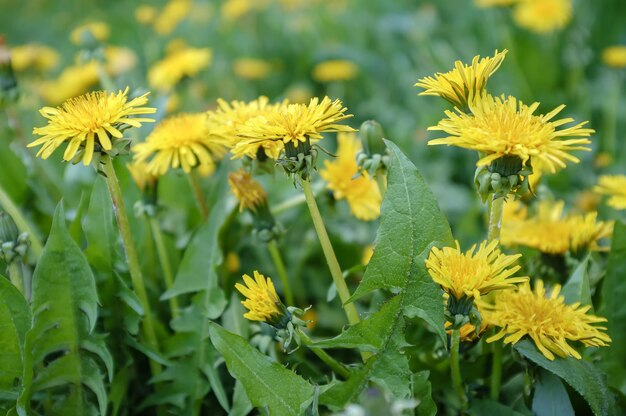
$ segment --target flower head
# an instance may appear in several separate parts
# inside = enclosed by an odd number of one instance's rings
[[[555,354],[561,357],[571,356],[581,360],[581,355],[568,343],[578,341],[587,346],[599,347],[608,345],[611,341],[610,337],[602,331],[607,328],[595,326],[596,323],[606,322],[605,318],[595,316],[587,313],[592,306],[582,306],[578,303],[566,305],[563,296],[559,296],[561,286],[555,285],[547,297],[543,282],[537,280],[534,293],[529,283],[521,284],[516,291],[504,291],[497,296],[493,308],[483,313],[486,321],[495,326],[500,327],[500,331],[486,341],[491,342],[504,338],[504,343],[515,344],[525,336],[529,336],[547,359],[554,360]]]
[[[514,287],[515,284],[526,281],[528,277],[512,277],[521,267],[514,264],[521,255],[505,255],[498,248],[498,241],[494,240],[490,243],[483,241],[478,248],[474,245],[465,254],[461,250],[457,240],[456,248],[446,247],[442,249],[433,246],[426,262],[426,266],[433,280],[446,292],[458,300],[465,297],[478,299],[483,295],[493,291]]]
[[[181,21],[185,19],[189,14],[191,10],[192,4],[192,0],[169,0],[165,5],[159,15],[154,19],[154,28],[157,33],[161,35],[168,35],[172,33]]]
[[[56,79],[45,81],[39,85],[39,93],[48,104],[55,105],[61,104],[68,99],[83,94],[98,82],[99,78],[98,71],[98,64],[94,60],[87,63],[74,65],[64,68]]]
[[[312,78],[316,81],[322,83],[337,81],[347,81],[353,79],[358,75],[359,69],[357,65],[350,61],[346,60],[329,60],[316,64],[312,71]]]
[[[187,47],[173,51],[162,60],[154,64],[150,69],[148,73],[148,82],[154,88],[165,90],[170,90],[174,88],[176,84],[186,77],[190,77],[195,75],[210,64],[212,57],[211,49],[207,48],[196,48]]]
[[[44,45],[33,43],[11,48],[11,58],[12,68],[18,72],[30,70],[43,71],[41,72],[47,71],[56,67],[60,59],[56,50]]]
[[[373,220],[379,217],[382,198],[376,182],[365,171],[361,172],[356,161],[357,155],[361,149],[360,141],[356,138],[354,133],[338,133],[338,157],[332,161],[324,161],[324,168],[320,172],[320,176],[328,182],[328,186],[337,200],[344,199],[348,202],[351,212],[356,218],[366,221]]]
[[[426,90],[418,95],[427,95],[440,96],[454,105],[460,108],[466,108],[470,100],[475,96],[479,95],[485,90],[489,77],[499,68],[505,57],[507,50],[500,52],[496,51],[493,57],[485,57],[481,59],[480,56],[475,56],[472,61],[471,65],[464,64],[460,61],[456,61],[454,69],[446,73],[437,73],[432,77],[426,77],[419,80],[415,85]]]
[[[257,271],[254,271],[254,280],[248,275],[244,273],[243,277],[246,287],[238,282],[234,287],[247,299],[241,302],[249,311],[244,314],[244,317],[250,320],[266,322],[271,324],[282,318],[284,306],[277,294],[271,278],[267,278]]]
[[[142,191],[155,185],[158,179],[158,175],[153,174],[148,171],[148,163],[135,161],[126,165],[132,177],[138,188]]]
[[[622,68],[626,68],[626,45],[616,45],[605,48],[602,52],[602,60],[607,66],[618,69]]]
[[[608,203],[612,207],[619,210],[626,209],[626,175],[605,175],[600,177],[598,184],[594,189],[596,193],[609,196]]]
[[[196,114],[180,114],[165,119],[159,123],[145,141],[134,146],[135,160],[141,162],[148,162],[147,170],[151,173],[161,175],[165,174],[169,169],[181,167],[187,173],[197,166],[203,166],[212,171],[215,165],[216,160],[222,157],[226,152],[226,147],[224,141],[212,133],[210,124],[206,121],[206,114],[198,113]]]
[[[155,113],[156,109],[142,106],[148,103],[147,97],[148,93],[128,101],[128,87],[123,92],[111,93],[100,91],[90,93],[67,100],[62,106],[54,108],[44,106],[39,113],[48,119],[48,124],[43,127],[34,128],[33,134],[43,136],[29,144],[27,147],[42,146],[36,155],[46,160],[62,143],[68,142],[63,158],[67,161],[72,160],[80,148],[84,152],[82,158],[84,165],[90,165],[94,152],[109,151],[113,146],[112,142],[123,138],[123,130],[129,127],[141,127],[141,122],[153,122],[154,120],[147,118],[132,117],[134,116]]]
[[[541,34],[564,28],[570,22],[572,15],[572,0],[523,0],[518,1],[513,12],[513,17],[516,23],[521,27]]]
[[[250,173],[242,169],[238,171],[228,174],[228,181],[232,191],[236,198],[240,202],[239,209],[240,213],[244,208],[254,212],[257,208],[266,203],[267,199],[267,194],[261,185],[251,177]]]
[[[135,8],[134,15],[138,23],[145,25],[147,25],[153,22],[157,15],[157,10],[154,6],[147,4],[141,4]]]
[[[594,130],[582,127],[588,122],[584,122],[558,130],[561,125],[572,122],[571,118],[551,121],[565,106],[560,106],[545,115],[533,115],[540,103],[533,103],[530,107],[513,97],[493,97],[487,94],[483,94],[469,103],[471,114],[464,113],[459,110],[445,112],[448,117],[429,129],[443,131],[451,136],[429,141],[428,145],[452,145],[481,152],[485,155],[477,162],[477,166],[487,166],[495,160],[507,156],[517,156],[523,164],[532,159],[541,161],[547,170],[554,172],[559,167],[564,167],[566,161],[576,162],[580,160],[568,152],[576,150],[591,150],[584,145],[591,143],[587,138]]]
[[[273,67],[271,63],[265,60],[246,57],[235,60],[233,67],[233,71],[239,78],[251,80],[258,80],[266,78],[271,74]]]
[[[75,44],[79,45],[86,39],[92,38],[99,41],[103,41],[107,40],[110,34],[110,29],[108,25],[104,22],[98,21],[88,23],[77,27],[71,32],[70,36],[70,40]]]

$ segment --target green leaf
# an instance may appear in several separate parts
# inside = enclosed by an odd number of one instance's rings
[[[233,404],[229,413],[229,416],[247,416],[253,408],[252,404],[250,402],[240,381],[237,380],[235,384],[232,400]]]
[[[578,360],[572,357],[563,358],[557,357],[551,361],[546,358],[536,347],[530,340],[522,340],[514,345],[514,348],[521,354],[539,366],[558,376],[565,381],[585,399],[596,416],[603,416],[608,415],[614,399],[607,387],[603,375],[591,364],[583,360]]]
[[[417,416],[434,416],[437,412],[437,407],[432,398],[432,388],[429,380],[430,372],[428,371],[421,371],[414,374],[413,379],[413,397],[418,401]]]
[[[274,416],[289,416],[302,414],[312,401],[314,393],[314,387],[298,375],[263,354],[253,347],[244,339],[227,331],[217,324],[210,324],[210,337],[217,350],[224,356],[229,371],[234,378],[241,382],[252,405],[258,408],[268,408],[270,414]]]
[[[16,381],[22,378],[23,372],[23,365],[22,352],[24,347],[25,335],[30,328],[31,324],[31,318],[30,309],[24,297],[12,283],[3,276],[0,275],[0,326],[1,330],[0,343],[0,391],[3,395],[8,393],[16,395],[13,400],[13,405],[17,397],[18,391],[15,389]],[[4,401],[0,396],[0,402]]]
[[[98,175],[94,183],[86,215],[84,219],[83,226],[84,231],[87,242],[87,247],[85,253],[91,266],[98,271],[112,277],[114,268],[114,262],[117,243],[117,230],[114,224],[113,208],[107,185],[104,178]]]
[[[588,272],[587,273],[588,268],[589,256],[587,256],[577,267],[566,283],[562,288],[561,293],[564,297],[567,304],[571,304],[579,301],[582,305],[592,305]],[[593,313],[592,309],[589,313]]]
[[[96,323],[98,302],[94,277],[86,259],[66,228],[63,209],[60,203],[55,212],[51,232],[33,275],[32,301],[33,325],[26,335],[24,367],[24,388],[18,401],[18,411],[22,416],[28,412],[34,392],[47,390],[59,386],[71,385],[68,396],[55,398],[59,407],[53,407],[52,414],[89,414],[91,407],[87,400],[88,395],[84,388],[89,389],[96,397],[100,414],[106,414],[107,399],[102,381],[103,377],[90,352],[99,341],[91,335]],[[112,365],[102,344],[97,349],[107,365]]]
[[[535,387],[532,405],[532,410],[536,416],[574,416],[575,414],[566,390],[562,383],[561,379],[549,372],[545,371],[541,371],[538,378],[538,382]]]
[[[612,340],[611,346],[600,350],[602,358],[600,365],[608,374],[608,384],[626,394],[626,371],[623,358],[626,354],[626,286],[625,282],[626,270],[626,224],[622,222],[616,222],[614,228],[612,246],[609,256],[606,274],[603,280],[599,315],[609,319],[606,324],[608,333]]]
[[[524,416],[523,414],[514,410],[510,407],[495,401],[489,400],[477,400],[472,402],[472,407],[467,411],[470,416],[496,415],[501,416]]]

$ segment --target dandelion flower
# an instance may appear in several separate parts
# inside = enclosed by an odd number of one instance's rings
[[[157,15],[157,11],[155,7],[151,5],[147,4],[142,4],[135,8],[134,16],[138,23],[145,25],[151,24],[155,19]]]
[[[250,173],[242,169],[239,170],[228,175],[228,182],[234,195],[239,202],[239,211],[241,212],[245,209],[247,209],[254,212],[259,207],[267,203],[267,194],[260,183],[259,183],[252,178]]]
[[[82,25],[77,27],[71,32],[70,37],[71,42],[77,45],[81,44],[85,39],[93,38],[99,41],[104,41],[108,39],[110,34],[110,30],[109,26],[105,23],[100,21],[96,21]]]
[[[164,59],[154,64],[150,69],[148,73],[148,82],[154,88],[161,89],[167,91],[173,89],[177,83],[186,77],[190,77],[194,76],[203,69],[209,66],[212,58],[212,53],[210,48],[195,48],[187,47],[168,54]]]
[[[235,288],[247,299],[241,302],[249,311],[244,314],[244,317],[250,320],[271,323],[277,322],[283,315],[283,308],[282,303],[277,294],[271,278],[267,278],[257,271],[254,271],[254,279],[245,273],[243,276],[245,286],[239,283],[235,284]]]
[[[494,57],[485,57],[481,59],[480,56],[475,56],[472,61],[471,65],[464,64],[460,61],[456,61],[454,69],[446,73],[438,73],[431,77],[426,77],[419,80],[415,85],[426,90],[418,95],[425,95],[440,96],[454,105],[463,109],[467,108],[469,102],[473,97],[481,94],[485,89],[489,78],[499,68],[505,57],[507,51],[506,49],[501,52],[495,51]]]
[[[114,46],[109,46],[104,49],[104,55],[106,63],[105,66],[106,72],[115,76],[132,70],[137,64],[138,58],[134,51],[130,48]]]
[[[192,6],[192,0],[169,0],[165,5],[162,11],[154,20],[154,28],[157,33],[161,35],[168,35],[172,33],[182,20],[183,20],[188,16]]]
[[[249,58],[238,58],[233,65],[233,72],[240,78],[250,80],[259,80],[267,78],[272,73],[272,65],[267,61],[261,59]]]
[[[594,189],[595,192],[602,195],[606,195],[610,197],[608,201],[609,206],[619,210],[626,209],[626,175],[605,175],[600,177],[598,184]]]
[[[325,83],[337,81],[347,81],[353,79],[358,75],[359,69],[357,65],[350,61],[346,60],[341,60],[330,60],[318,63],[312,70],[312,78],[319,83]]]
[[[477,162],[477,166],[486,166],[497,159],[507,156],[516,156],[524,165],[530,159],[542,162],[547,170],[554,173],[558,167],[564,167],[567,160],[578,164],[579,159],[569,153],[576,150],[591,150],[586,145],[591,142],[587,138],[595,130],[581,127],[588,123],[584,122],[558,130],[557,128],[574,120],[570,118],[551,120],[566,106],[562,105],[545,115],[533,115],[540,103],[535,102],[530,107],[513,97],[493,97],[485,93],[469,103],[471,114],[464,113],[459,110],[445,112],[448,118],[441,120],[437,125],[428,129],[442,131],[451,136],[429,141],[428,145],[452,145],[481,152],[483,157]]]
[[[158,175],[155,175],[149,172],[147,163],[135,161],[126,165],[131,175],[139,190],[144,191],[145,189],[153,187],[156,183],[158,179]]]
[[[38,87],[38,91],[45,102],[51,105],[57,105],[62,103],[68,99],[85,93],[93,86],[97,84],[99,79],[98,68],[98,64],[94,60],[90,62],[66,67],[56,79],[43,82]]]
[[[32,43],[11,48],[11,59],[12,67],[15,71],[20,72],[28,70],[34,70],[44,72],[52,69],[56,67],[60,59],[58,53],[53,49],[47,46],[34,43]]]
[[[324,168],[320,172],[320,176],[328,182],[328,186],[337,200],[345,199],[348,203],[351,213],[357,218],[365,221],[374,220],[380,216],[380,207],[382,199],[379,189],[375,181],[371,179],[366,171],[361,172],[355,159],[361,149],[361,145],[354,133],[338,133],[338,157],[332,161],[324,161]]]
[[[158,124],[147,138],[145,142],[135,145],[133,149],[135,161],[148,162],[147,172],[163,176],[170,168],[181,168],[187,173],[197,166],[205,166],[212,172],[217,159],[221,158],[226,152],[225,142],[211,133],[211,127],[206,119],[206,114],[201,113],[193,114],[182,113],[165,119]]]
[[[42,146],[36,155],[46,160],[62,143],[69,142],[62,158],[67,161],[72,160],[80,148],[84,152],[82,158],[84,165],[90,165],[94,152],[109,151],[113,146],[112,142],[123,138],[122,131],[129,127],[141,127],[141,122],[153,122],[153,119],[132,116],[156,113],[156,109],[143,106],[148,102],[147,97],[148,93],[128,101],[128,86],[123,92],[113,93],[98,91],[70,99],[57,108],[43,107],[39,113],[48,120],[48,124],[43,127],[34,128],[33,134],[43,136],[29,144],[27,147]]]
[[[521,255],[505,255],[498,248],[498,241],[494,240],[490,243],[483,241],[478,248],[474,244],[465,254],[461,250],[457,240],[456,248],[446,247],[442,249],[433,246],[426,262],[426,266],[433,280],[442,287],[445,292],[457,299],[465,297],[477,299],[490,292],[514,287],[515,284],[526,281],[528,277],[512,277],[521,267],[514,264]]]
[[[491,324],[501,328],[498,333],[486,340],[491,342],[504,338],[504,343],[515,344],[525,336],[529,336],[545,357],[550,360],[554,360],[555,355],[562,357],[571,356],[581,360],[581,355],[571,346],[569,342],[580,342],[586,346],[598,347],[605,346],[611,343],[610,337],[605,333],[606,327],[594,326],[598,323],[606,322],[605,318],[595,316],[587,313],[592,306],[581,306],[579,302],[569,305],[565,304],[564,297],[560,295],[560,285],[555,285],[547,297],[543,282],[538,279],[533,292],[529,283],[521,284],[516,291],[504,291],[497,296],[492,310],[484,312],[484,318]]]
[[[571,0],[523,0],[517,2],[513,12],[513,18],[517,25],[537,33],[544,34],[563,28],[571,21],[573,7]]]
[[[617,45],[605,48],[602,52],[602,60],[607,66],[618,69],[626,68],[626,45]]]

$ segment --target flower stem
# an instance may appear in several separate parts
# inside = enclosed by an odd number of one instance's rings
[[[304,345],[305,345],[316,355],[325,363],[339,375],[346,379],[350,376],[350,371],[337,361],[325,352],[323,349],[311,346],[312,341],[304,332],[300,330],[299,334]]]
[[[354,303],[347,303],[351,295],[342,274],[342,272],[332,246],[314,196],[311,190],[310,182],[306,179],[301,181],[306,200],[313,222],[316,231],[338,293],[349,322],[352,326],[360,321]]]
[[[499,397],[500,393],[501,378],[502,372],[502,357],[503,349],[502,340],[497,340],[493,345],[492,371],[490,389],[490,398],[495,401],[497,401]]]
[[[489,215],[488,234],[487,238],[488,242],[495,240],[499,240],[501,231],[502,223],[502,217],[504,201],[503,197],[496,198],[495,194],[493,194],[491,199],[489,202]]]
[[[454,387],[460,401],[461,409],[465,409],[467,406],[467,400],[464,389],[461,376],[459,360],[460,333],[460,329],[453,329],[451,336],[451,375]]]
[[[275,240],[270,240],[268,243],[268,249],[277,270],[279,276],[281,280],[285,294],[286,301],[289,306],[295,306],[294,301],[293,295],[289,284],[288,277],[284,263],[281,255]]]
[[[8,215],[12,218],[20,232],[27,232],[29,237],[32,251],[36,258],[39,258],[43,250],[43,246],[34,228],[22,214],[9,195],[0,184],[0,205]]]
[[[22,267],[21,261],[13,259],[15,261],[11,261],[8,265],[8,273],[11,281],[14,286],[24,295],[25,295],[23,278]]]
[[[381,172],[385,172],[381,170],[381,171],[377,172],[375,176],[376,176],[376,179],[379,190],[382,197],[384,197],[385,194],[387,189],[386,176]]]
[[[161,228],[158,223],[155,217],[149,216],[148,220],[161,266],[166,288],[168,290],[172,287],[174,279],[173,274],[168,255],[165,245]],[[177,318],[179,315],[179,308],[178,299],[174,296],[169,299],[169,303],[171,315],[172,318]]]
[[[131,233],[130,226],[121,191],[112,161],[111,157],[105,156],[102,158],[104,171],[119,229],[128,264],[133,287],[138,297],[144,311],[143,330],[145,341],[149,347],[158,353],[158,345],[152,315],[143,277],[141,271],[139,261]],[[154,360],[150,360],[150,364],[153,376],[161,372],[161,365]]]
[[[208,217],[209,211],[204,194],[202,190],[201,185],[199,179],[195,170],[192,170],[188,175],[189,180],[196,200],[199,208],[199,210],[202,215],[203,219],[207,219]]]

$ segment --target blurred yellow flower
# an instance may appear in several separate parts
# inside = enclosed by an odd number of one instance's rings
[[[241,267],[241,262],[239,257],[237,253],[233,251],[229,251],[226,255],[224,263],[226,268],[228,272],[229,273],[233,274],[239,272],[239,271]]]
[[[605,48],[602,52],[602,60],[607,66],[619,69],[622,68],[626,68],[626,45],[616,45]]]
[[[527,212],[523,210],[524,216],[510,217],[511,208],[506,208],[503,216],[501,236],[502,244],[506,247],[520,245],[532,248],[548,254],[563,254],[569,251],[576,252],[587,249],[595,251],[604,249],[599,244],[600,240],[611,236],[614,223],[597,221],[597,212],[591,212],[583,215],[579,214],[564,215],[564,201],[542,201],[538,204],[536,214],[532,216],[527,216]]]
[[[268,62],[262,59],[248,58],[238,58],[233,65],[233,72],[240,78],[252,80],[259,80],[268,77],[272,71],[272,65]]]
[[[522,0],[474,0],[474,3],[479,7],[483,8],[496,7],[509,6],[519,1],[524,1]]]
[[[513,12],[513,18],[517,25],[537,33],[543,34],[564,28],[571,21],[573,9],[571,0],[521,0],[517,2]]]
[[[557,356],[581,359],[581,355],[568,342],[580,342],[586,346],[598,347],[607,346],[611,343],[611,338],[604,332],[607,328],[595,325],[607,320],[587,313],[592,306],[581,306],[579,302],[569,305],[565,304],[564,297],[560,295],[560,285],[555,285],[547,296],[543,281],[537,280],[534,293],[529,283],[521,284],[516,291],[503,291],[495,299],[495,303],[492,309],[483,312],[483,318],[490,324],[501,328],[498,333],[486,340],[491,342],[504,338],[504,343],[515,344],[526,336],[530,337],[537,347],[547,359],[552,360]]]
[[[44,72],[55,68],[60,60],[59,55],[53,48],[43,45],[35,43],[31,43],[14,47],[10,49],[12,67],[15,71],[20,72],[30,70]]]
[[[38,92],[46,103],[53,105],[57,105],[62,103],[69,98],[77,96],[86,92],[91,87],[98,83],[99,78],[97,61],[92,61],[88,63],[75,65],[66,67],[56,79],[42,82],[38,87]]]
[[[337,159],[324,161],[324,168],[320,172],[320,176],[328,182],[327,186],[333,193],[334,198],[338,200],[345,199],[349,205],[351,213],[358,219],[366,221],[374,220],[380,216],[380,207],[382,199],[379,189],[375,181],[364,171],[360,173],[356,158],[361,149],[361,143],[354,133],[338,133],[338,154]]]
[[[457,240],[456,248],[446,247],[442,249],[433,246],[426,262],[426,266],[430,275],[435,283],[439,284],[444,291],[458,300],[464,297],[478,299],[482,296],[494,291],[511,288],[518,283],[527,281],[528,277],[512,277],[521,267],[515,264],[520,255],[505,255],[498,248],[498,241],[494,240],[490,243],[483,241],[478,247],[474,244],[465,254],[461,250]]]
[[[212,134],[211,127],[207,120],[206,114],[202,113],[196,114],[180,114],[166,118],[157,125],[144,142],[133,146],[134,160],[141,162],[147,162],[147,172],[158,175],[164,175],[171,168],[181,168],[188,174],[194,167],[205,166],[212,172],[217,160],[227,152],[224,141]]]
[[[134,16],[138,23],[145,25],[151,24],[155,19],[157,15],[157,10],[154,6],[147,4],[143,4],[136,7]]]
[[[262,149],[262,157],[268,157],[274,159],[278,157],[283,148],[282,142],[269,141],[246,145],[245,147],[236,147],[242,138],[238,136],[239,129],[250,119],[261,116],[265,116],[271,112],[275,112],[287,105],[287,101],[271,104],[266,96],[262,96],[249,102],[237,101],[228,102],[222,99],[217,99],[217,109],[208,113],[209,120],[216,125],[215,133],[223,138],[227,143],[233,153],[234,157],[240,157],[247,156],[251,158],[256,159]]]
[[[79,45],[86,40],[90,40],[91,37],[99,41],[104,41],[108,39],[110,35],[110,29],[108,25],[104,22],[100,21],[96,21],[76,27],[70,34],[70,39],[74,44]]]
[[[28,147],[41,146],[36,156],[46,159],[63,143],[68,142],[63,158],[67,161],[72,160],[79,150],[83,151],[82,160],[84,165],[90,165],[94,152],[107,151],[113,149],[112,141],[123,138],[123,131],[130,127],[141,127],[141,122],[154,122],[151,118],[131,117],[135,116],[155,113],[156,109],[142,106],[148,103],[147,93],[128,102],[128,87],[123,91],[116,93],[108,93],[104,91],[98,91],[70,99],[57,108],[43,107],[39,113],[49,121],[46,126],[33,129],[33,134],[43,136],[27,145]]]
[[[626,175],[604,175],[599,178],[598,185],[593,189],[596,193],[609,196],[608,205],[616,209],[621,210],[626,209]]]
[[[147,188],[152,188],[156,183],[158,179],[158,175],[155,175],[149,172],[147,168],[148,167],[147,163],[143,162],[134,161],[131,163],[127,163],[126,165],[131,175],[139,190],[143,191]]]
[[[304,104],[308,102],[313,96],[311,88],[306,85],[302,84],[296,84],[291,86],[285,91],[285,95],[290,103],[297,103]]]
[[[595,156],[594,163],[595,167],[604,168],[610,166],[613,161],[613,157],[610,153],[606,152],[600,152]]]
[[[556,128],[575,120],[568,118],[551,121],[565,106],[561,105],[545,115],[533,115],[540,103],[535,102],[530,107],[513,97],[493,97],[485,93],[468,103],[472,114],[467,114],[459,110],[444,112],[448,117],[429,129],[443,131],[451,136],[429,141],[428,145],[452,145],[481,152],[482,158],[477,162],[477,166],[485,166],[504,156],[517,156],[524,165],[529,160],[541,162],[549,172],[555,172],[558,167],[564,167],[567,160],[578,164],[579,159],[568,153],[575,150],[591,150],[584,145],[591,143],[587,137],[595,131],[587,128],[581,128],[588,122],[583,122],[560,130]]]
[[[242,17],[250,12],[261,9],[268,6],[269,1],[263,0],[226,0],[221,7],[221,14],[224,19],[229,22],[234,21]]]
[[[336,81],[345,81],[353,79],[358,75],[359,69],[357,65],[350,61],[346,60],[330,60],[321,62],[314,66],[312,73],[312,77],[316,82],[325,83]]]
[[[229,173],[228,180],[231,190],[239,202],[239,211],[241,212],[245,209],[255,212],[260,207],[266,204],[267,200],[267,194],[259,182],[258,182],[251,177],[251,174],[243,169],[241,169],[235,172]]]
[[[194,48],[188,47],[168,54],[164,59],[156,63],[149,69],[148,76],[148,82],[154,88],[168,91],[174,88],[176,84],[186,77],[192,77],[202,70],[208,67],[212,58],[212,51],[208,48]]]
[[[172,33],[180,23],[183,20],[188,16],[192,6],[192,0],[169,0],[155,19],[153,24],[156,32],[161,35],[168,35]]]
[[[114,46],[107,46],[104,50],[105,64],[107,72],[112,75],[118,75],[132,70],[137,64],[138,58],[134,51],[130,48]]]
[[[581,191],[576,198],[575,203],[576,208],[581,212],[589,212],[596,211],[600,201],[600,197],[596,194],[589,190]]]
[[[267,278],[255,270],[254,273],[254,279],[246,274],[242,275],[246,286],[239,283],[235,284],[235,288],[247,299],[241,302],[249,311],[244,314],[244,317],[250,320],[271,323],[277,322],[283,314],[281,301],[277,294],[271,278]]]
[[[460,61],[456,61],[454,69],[446,73],[437,73],[432,77],[426,77],[419,80],[415,85],[426,90],[418,95],[429,95],[441,97],[463,110],[467,108],[469,102],[474,97],[480,95],[485,91],[488,80],[493,73],[500,67],[508,51],[506,49],[501,52],[495,51],[494,57],[485,57],[481,59],[479,55],[475,56],[472,61],[471,65],[464,64]]]

